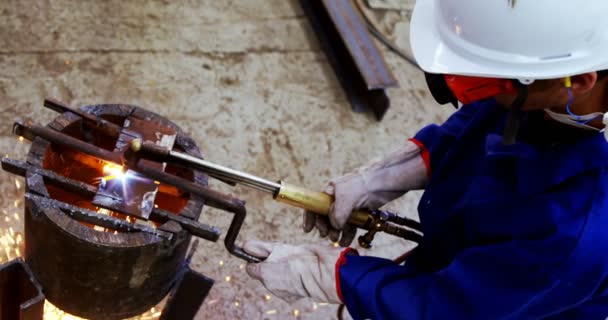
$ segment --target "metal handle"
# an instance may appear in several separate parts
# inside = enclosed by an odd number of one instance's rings
[[[283,182],[280,182],[280,188],[278,193],[273,196],[276,201],[307,210],[323,215],[328,215],[334,201],[334,197],[325,193],[314,191],[287,183]],[[354,211],[347,222],[358,227],[364,228],[368,226],[372,219],[371,213],[366,211]]]

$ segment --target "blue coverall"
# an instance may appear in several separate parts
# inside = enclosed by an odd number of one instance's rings
[[[338,269],[341,293],[348,310],[355,319],[589,319],[607,319],[608,312],[608,144],[601,133],[561,125],[553,131],[543,128],[545,121],[524,123],[520,136],[530,136],[528,141],[506,146],[500,142],[507,113],[491,99],[464,106],[440,126],[430,125],[421,130],[415,137],[430,153],[431,178],[420,201],[418,208],[425,238],[403,266],[386,259],[360,256],[347,256],[345,263]],[[585,133],[575,138],[551,139],[562,132]],[[547,136],[538,141],[534,139],[538,134]]]

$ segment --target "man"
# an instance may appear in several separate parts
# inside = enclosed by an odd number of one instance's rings
[[[245,250],[266,259],[263,263],[249,265],[247,271],[276,295],[288,300],[311,296],[314,300],[345,304],[354,319],[607,319],[608,312],[608,144],[601,130],[608,122],[608,78],[603,70],[608,69],[608,0],[571,1],[561,0],[507,1],[487,0],[418,0],[412,16],[411,45],[417,61],[424,70],[433,96],[441,103],[459,101],[465,104],[441,126],[429,125],[387,158],[329,183],[326,191],[337,198],[329,221],[305,212],[305,229],[310,230],[315,224],[322,234],[337,239],[352,209],[374,209],[412,189],[425,188],[418,209],[424,233],[423,240],[402,266],[385,259],[359,256],[354,250],[309,245],[295,246],[254,241],[246,243]],[[352,240],[352,228],[346,228],[341,240],[344,245]]]

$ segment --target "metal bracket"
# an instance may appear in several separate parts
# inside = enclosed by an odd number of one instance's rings
[[[355,112],[364,112],[371,109],[378,120],[381,120],[390,105],[390,100],[386,92],[386,88],[398,86],[398,82],[388,67],[380,51],[373,41],[364,21],[350,0],[300,0],[301,5],[308,18],[335,73],[343,88],[352,107]]]
[[[0,266],[0,320],[42,320],[44,308],[45,298],[41,286],[35,278],[27,264],[21,259],[16,259]]]

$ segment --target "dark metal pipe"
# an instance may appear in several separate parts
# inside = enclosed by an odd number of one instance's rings
[[[44,106],[56,112],[61,113],[70,112],[79,116],[84,120],[84,123],[97,129],[103,132],[109,136],[114,138],[119,136],[122,129],[120,126],[98,117],[90,114],[70,107],[63,103],[51,98],[44,99]]]
[[[25,137],[32,141],[36,137],[40,137],[52,143],[77,150],[101,159],[118,164],[122,164],[123,160],[121,154],[109,151],[75,138],[66,134],[54,130],[49,128],[36,125],[29,123],[25,123],[15,122],[13,126],[13,132],[17,135]]]

